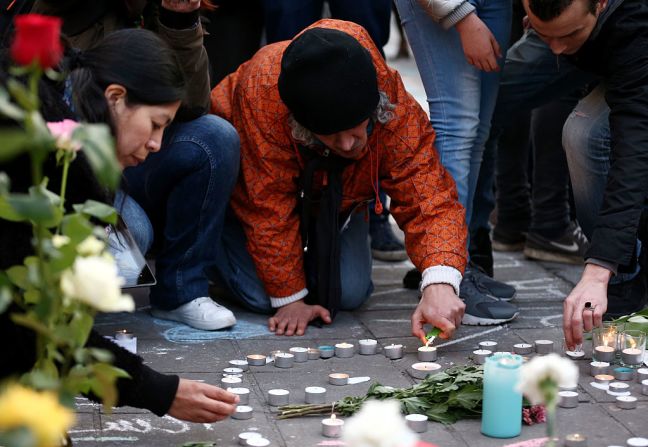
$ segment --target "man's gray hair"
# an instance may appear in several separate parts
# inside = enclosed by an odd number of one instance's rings
[[[395,105],[390,102],[389,98],[385,92],[379,90],[379,102],[371,117],[374,121],[385,124],[394,118],[393,110],[395,109]],[[288,118],[288,123],[290,127],[292,137],[301,144],[305,146],[311,146],[316,144],[318,140],[312,132],[304,127],[295,120],[292,114]]]

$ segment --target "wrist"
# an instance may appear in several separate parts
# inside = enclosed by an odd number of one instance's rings
[[[612,276],[613,272],[606,268],[602,266],[594,264],[587,264],[582,274],[582,278],[587,280],[591,280],[602,283],[607,284]]]
[[[474,11],[467,15],[455,24],[455,28],[460,34],[464,32],[467,28],[472,27],[475,22],[476,18],[478,21],[478,17]]]

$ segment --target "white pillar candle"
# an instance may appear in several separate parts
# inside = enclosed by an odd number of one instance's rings
[[[437,348],[430,346],[422,346],[418,348],[418,360],[422,362],[433,362],[437,360]]]
[[[348,358],[353,357],[355,352],[355,348],[353,344],[348,343],[344,342],[345,343],[341,343],[335,344],[335,356],[341,358]]]
[[[578,406],[579,402],[579,394],[574,391],[559,391],[558,395],[559,399],[558,405],[563,408],[574,408]]]
[[[292,368],[294,361],[294,355],[289,353],[281,352],[275,354],[274,361],[275,367],[280,368]]]
[[[385,356],[390,359],[393,360],[399,359],[403,357],[403,345],[401,344],[390,344],[392,345],[385,346],[384,349]]]
[[[247,361],[245,360],[241,360],[238,359],[234,360],[230,360],[228,363],[230,367],[240,368],[243,371],[248,371],[249,369],[249,365]]]
[[[332,414],[330,418],[323,419],[321,423],[322,429],[322,434],[327,437],[336,438],[340,437],[344,423],[343,419],[336,418],[335,414]]]
[[[327,396],[327,392],[326,388],[314,386],[310,387],[305,387],[305,402],[308,404],[322,404],[326,402]]]
[[[622,409],[635,409],[637,406],[637,398],[633,396],[618,396],[616,399],[616,406]]]
[[[593,351],[593,356],[596,360],[606,362],[610,362],[614,361],[615,355],[615,348],[611,346],[602,345],[600,346],[596,346]]]
[[[492,351],[484,349],[481,349],[473,351],[472,356],[473,361],[477,364],[483,365],[486,361],[486,358],[492,355]]]
[[[349,378],[349,374],[343,373],[333,373],[329,374],[329,383],[333,385],[339,386],[346,385],[348,382]]]
[[[242,420],[249,419],[252,417],[253,411],[252,407],[245,405],[239,405],[238,407],[237,405],[235,412],[230,416],[234,419],[238,419]]]
[[[248,405],[249,403],[250,391],[248,388],[242,387],[228,387],[227,390],[229,392],[238,395],[239,399],[239,401],[238,405]]]
[[[376,354],[377,350],[377,340],[371,339],[364,339],[359,341],[359,353],[362,355],[371,355]]]
[[[293,355],[294,357],[294,361],[298,363],[308,362],[308,349],[304,347],[293,347],[289,349],[289,353]]]
[[[514,347],[514,353],[520,355],[528,355],[532,353],[533,351],[533,345],[526,343],[517,343],[519,344],[514,344],[513,349]]]
[[[290,394],[288,390],[282,389],[270,389],[267,394],[267,401],[270,406],[278,406],[287,405],[289,402],[289,396]]]
[[[262,366],[266,364],[266,357],[265,355],[257,354],[251,354],[246,356],[247,361],[250,366]]]
[[[247,445],[246,442],[249,439],[257,437],[261,437],[261,434],[257,432],[243,432],[238,435],[239,444],[244,446]]]
[[[420,362],[412,365],[408,370],[411,376],[418,379],[425,379],[428,375],[437,373],[441,371],[441,365],[437,363],[429,362]]]
[[[594,361],[590,363],[590,373],[593,377],[594,376],[601,374],[606,374],[609,372],[610,364],[611,363],[598,361]]]
[[[546,340],[542,339],[541,340],[537,340],[534,342],[535,346],[536,353],[537,353],[541,355],[545,355],[553,352],[554,348],[554,342],[550,340]]]
[[[622,364],[634,366],[642,364],[643,360],[643,350],[636,348],[626,348],[621,351],[621,360]]]
[[[428,416],[421,414],[410,414],[405,416],[406,422],[409,428],[416,433],[422,433],[427,431],[428,427]]]
[[[498,343],[494,341],[480,341],[478,345],[479,349],[484,350],[489,350],[493,352],[497,349]]]
[[[575,434],[570,434],[566,435],[563,446],[566,447],[587,447],[587,438],[581,434],[577,433]]]
[[[630,438],[626,441],[626,445],[629,447],[648,447],[648,438],[635,437],[634,438]]]

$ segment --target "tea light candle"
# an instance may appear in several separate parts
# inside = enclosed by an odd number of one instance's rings
[[[613,379],[614,381],[614,376],[607,374],[599,374],[594,377],[596,383],[604,385],[608,385]]]
[[[594,347],[593,356],[596,360],[606,362],[613,362],[615,357],[615,348],[611,346],[604,346],[603,345]]]
[[[627,391],[629,387],[628,383],[614,382],[609,384],[608,390],[609,392],[618,393],[622,393]]]
[[[354,353],[355,353],[354,346],[354,345],[349,343],[343,342],[345,343],[341,343],[335,344],[335,356],[341,358],[348,358],[353,357]]]
[[[230,360],[228,363],[230,367],[239,368],[243,371],[248,371],[249,369],[249,365],[247,361],[245,360],[240,360],[236,359],[238,360]]]
[[[235,412],[230,416],[234,419],[243,420],[249,419],[252,417],[253,411],[252,407],[245,405],[237,405]]]
[[[247,439],[246,442],[246,446],[251,447],[266,447],[270,445],[270,441],[268,439],[261,437],[252,437],[254,438]]]
[[[579,394],[574,391],[558,391],[559,401],[558,405],[563,408],[574,408],[578,406],[579,402]]]
[[[226,388],[233,385],[237,385],[242,383],[242,379],[239,377],[227,375],[221,379],[221,384]]]
[[[640,383],[644,380],[648,379],[648,368],[640,368],[636,370],[637,380]]]
[[[326,402],[327,396],[327,392],[326,388],[314,386],[310,387],[305,387],[305,402],[308,404],[322,404]]]
[[[225,375],[242,376],[243,370],[243,369],[235,367],[229,367],[223,369],[223,374]]]
[[[385,356],[390,359],[393,360],[399,359],[403,357],[403,345],[401,344],[390,344],[392,345],[385,346],[384,349]]]
[[[289,353],[293,355],[294,357],[294,361],[298,363],[308,362],[308,349],[304,347],[294,347],[289,349]]]
[[[325,345],[323,346],[319,346],[320,356],[322,359],[326,359],[332,357],[335,353],[335,348],[332,346]]]
[[[266,364],[266,357],[265,355],[257,354],[251,354],[246,356],[247,361],[249,366],[262,366]]]
[[[646,438],[634,437],[636,438],[630,438],[626,441],[626,445],[629,447],[648,447],[648,439]]]
[[[648,395],[648,380],[644,380],[641,382],[642,388],[642,394],[644,395]]]
[[[114,343],[134,354],[138,353],[137,352],[137,339],[132,332],[125,329],[116,332],[113,338]]]
[[[332,373],[330,374],[329,375],[329,383],[333,385],[340,386],[348,384],[349,374],[343,373]]]
[[[596,361],[592,361],[590,364],[590,373],[593,377],[594,376],[602,374],[606,374],[609,371],[610,363],[606,362]]]
[[[238,435],[239,444],[244,446],[247,445],[246,442],[248,439],[261,437],[261,434],[257,432],[243,432]]]
[[[577,383],[576,385],[570,386],[559,386],[559,391],[577,391],[578,387]]]
[[[577,434],[570,434],[566,435],[563,446],[566,447],[587,447],[587,439],[584,435],[576,433]]]
[[[441,365],[437,363],[427,362],[420,362],[412,365],[408,371],[412,377],[419,379],[425,379],[428,375],[437,373],[441,371]]]
[[[280,368],[291,368],[294,362],[294,358],[295,358],[293,354],[282,352],[280,352],[274,355],[274,361],[275,367]]]
[[[405,416],[406,421],[407,425],[410,429],[416,433],[422,433],[427,431],[428,427],[428,416],[421,414],[410,414]]]
[[[371,355],[376,354],[377,350],[377,340],[371,339],[364,339],[359,341],[359,353],[362,355]]]
[[[284,389],[270,389],[267,394],[267,401],[270,406],[278,406],[287,405],[289,402],[289,391]]]
[[[494,341],[483,341],[478,344],[480,350],[489,350],[493,352],[497,349],[498,343]]]
[[[634,376],[634,370],[630,368],[624,367],[618,367],[613,370],[613,374],[616,380],[625,381],[629,381],[633,380]]]
[[[623,364],[628,365],[640,365],[643,361],[643,350],[636,348],[627,348],[622,350],[621,355],[621,360]]]
[[[229,392],[238,395],[239,399],[239,401],[238,405],[248,405],[249,403],[250,391],[248,388],[242,387],[228,387],[227,390]]]
[[[418,348],[418,360],[422,362],[433,362],[437,360],[437,348],[430,346],[422,346]]]
[[[327,437],[336,438],[340,437],[342,429],[344,422],[342,419],[336,418],[335,414],[332,414],[330,418],[323,419],[321,423],[322,427],[322,434]]]
[[[541,355],[545,355],[550,353],[553,352],[554,348],[554,342],[550,340],[546,340],[542,339],[541,340],[537,340],[534,342],[535,346],[536,353],[540,354]]]
[[[585,354],[582,350],[578,351],[571,351],[567,350],[569,351],[565,351],[565,354],[573,360],[578,360],[584,358]]]
[[[532,353],[533,351],[533,347],[531,344],[525,343],[521,343],[517,344],[514,344],[513,349],[514,347],[514,353],[520,355],[527,355]]]
[[[308,360],[316,360],[320,358],[320,350],[316,348],[308,348]]]
[[[483,349],[481,349],[473,351],[472,356],[473,361],[477,364],[483,364],[486,362],[486,358],[492,355],[492,351]]]
[[[635,409],[637,406],[637,398],[633,396],[620,396],[616,397],[616,406],[622,409]]]

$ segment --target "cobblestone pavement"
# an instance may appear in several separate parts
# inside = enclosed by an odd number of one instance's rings
[[[291,390],[291,403],[303,403],[305,386],[327,386],[329,401],[352,395],[364,394],[373,381],[397,387],[409,386],[415,382],[406,372],[408,366],[416,361],[415,351],[419,344],[410,334],[410,316],[418,300],[418,293],[402,289],[402,276],[412,265],[408,262],[390,264],[375,262],[373,271],[376,289],[370,301],[359,311],[340,314],[333,325],[319,329],[311,327],[303,338],[277,337],[267,331],[265,317],[234,309],[239,322],[232,330],[215,332],[195,331],[186,326],[152,318],[148,313],[145,291],[138,291],[138,311],[132,314],[105,315],[98,318],[97,327],[106,336],[126,327],[138,336],[138,348],[146,363],[158,370],[219,385],[222,369],[228,366],[228,360],[244,358],[246,354],[257,352],[265,353],[294,346],[313,346],[369,338],[376,338],[381,346],[399,342],[406,346],[406,354],[402,360],[390,361],[383,354],[309,361],[284,370],[268,365],[244,374],[243,385],[251,389],[251,405],[255,412],[251,420],[230,420],[214,424],[188,424],[169,417],[159,418],[145,411],[131,408],[119,408],[111,414],[103,414],[98,406],[84,399],[78,399],[78,422],[70,434],[77,447],[118,445],[177,446],[190,441],[214,442],[220,446],[234,446],[237,433],[256,429],[270,440],[273,446],[330,446],[339,444],[320,435],[320,417],[277,421],[273,409],[265,403],[268,389],[285,388]],[[442,366],[469,363],[468,356],[480,340],[497,340],[501,350],[510,350],[515,342],[531,342],[539,338],[554,340],[558,352],[562,347],[561,320],[562,301],[579,277],[580,267],[531,262],[516,254],[496,254],[496,277],[518,288],[515,302],[521,310],[520,316],[510,324],[492,327],[461,327],[454,339],[438,344]],[[646,413],[648,396],[641,396],[639,383],[631,383],[631,393],[640,399],[637,410],[619,410],[613,403],[613,397],[591,386],[587,359],[579,362],[581,373],[579,388],[580,404],[576,409],[559,409],[558,432],[563,435],[578,432],[586,434],[590,446],[624,445],[630,436],[648,436]],[[448,426],[431,422],[422,439],[444,447],[467,446],[498,446],[543,436],[544,425],[524,427],[521,436],[513,440],[492,439],[481,435],[479,420],[467,420]],[[395,62],[410,89],[424,105],[423,92],[412,60]],[[353,376],[370,376],[372,381],[334,388],[326,383],[330,372],[345,372]]]

